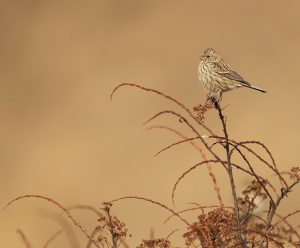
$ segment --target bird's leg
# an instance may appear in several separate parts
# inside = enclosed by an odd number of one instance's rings
[[[205,104],[206,105],[210,100],[213,104],[215,100],[217,100],[215,96],[216,95],[210,92],[208,92],[206,96],[207,98]]]
[[[206,101],[206,105],[207,105],[208,101],[211,101],[215,108],[217,109],[218,103],[218,102],[217,98],[213,95],[209,95]]]
[[[207,105],[208,101],[211,101],[215,107],[216,109],[218,105],[219,107],[222,100],[222,93],[220,90],[217,95],[213,94],[208,94],[206,102]]]

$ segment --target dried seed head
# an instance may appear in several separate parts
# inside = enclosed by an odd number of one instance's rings
[[[150,240],[143,240],[141,245],[140,243],[140,245],[136,248],[170,248],[172,247],[170,241],[165,239],[154,239]]]
[[[298,167],[292,167],[291,171],[290,172],[290,179],[294,180],[295,181],[299,181],[300,179],[300,174],[299,176],[300,172],[300,168]]]

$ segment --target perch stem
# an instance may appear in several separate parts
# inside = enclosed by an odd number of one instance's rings
[[[223,113],[217,100],[213,97],[210,99],[213,101],[214,105],[217,110],[222,124],[224,136],[225,138],[225,146],[227,162],[227,170],[230,181],[231,188],[234,204],[235,213],[237,225],[237,234],[239,241],[241,244],[243,248],[246,248],[245,243],[242,236],[240,224],[241,223],[240,218],[239,208],[238,204],[236,191],[232,168],[230,152],[230,148],[228,134],[226,126],[226,124]]]

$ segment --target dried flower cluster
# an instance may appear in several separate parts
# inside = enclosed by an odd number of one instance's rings
[[[300,179],[300,174],[299,176],[300,172],[300,168],[298,167],[292,167],[290,174],[290,179],[291,179],[295,181],[299,181]]]
[[[118,247],[122,240],[126,238],[128,230],[126,227],[125,223],[121,222],[116,216],[110,214],[110,210],[112,206],[112,204],[108,202],[104,202],[103,205],[105,206],[101,209],[106,213],[106,216],[103,216],[98,219],[99,224],[97,227],[98,235],[97,240],[102,247]]]
[[[151,239],[149,240],[143,240],[141,245],[140,243],[140,245],[136,248],[170,248],[172,247],[170,241],[169,241],[165,239]]]
[[[205,101],[207,102],[203,105],[200,104],[194,107],[193,110],[194,111],[196,120],[200,123],[204,123],[204,119],[205,115],[206,112],[214,107],[213,102],[211,101]]]
[[[206,214],[202,214],[198,216],[198,221],[193,223],[188,229],[190,230],[183,235],[186,241],[186,244],[189,248],[190,246],[203,247],[235,247],[237,244],[236,223],[234,214],[231,212],[222,208],[218,208]]]

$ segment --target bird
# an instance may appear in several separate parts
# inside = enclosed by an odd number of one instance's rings
[[[218,53],[212,48],[208,48],[203,52],[199,58],[200,60],[198,68],[198,78],[202,83],[204,87],[208,90],[210,96],[212,94],[217,94],[222,99],[222,93],[239,88],[244,87],[256,90],[261,92],[266,93],[267,91],[253,85],[247,81],[230,67]]]

